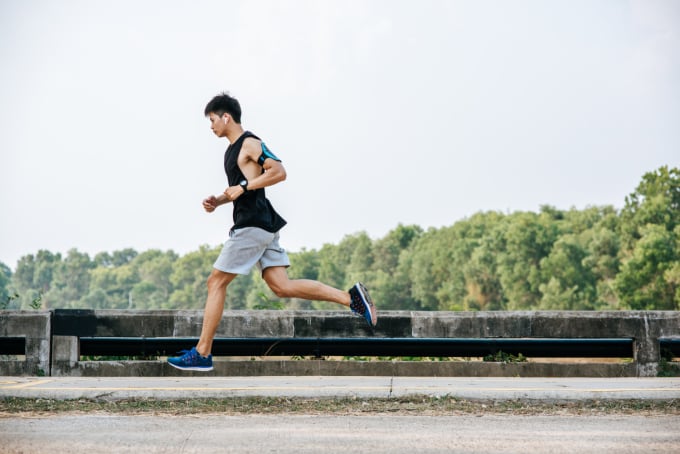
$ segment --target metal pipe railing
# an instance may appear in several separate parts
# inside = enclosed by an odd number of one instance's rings
[[[315,357],[334,356],[453,357],[478,357],[501,352],[514,355],[521,354],[528,357],[633,357],[633,338],[586,338],[570,339],[548,338],[344,338],[216,338],[213,343],[213,356],[311,356]],[[196,345],[197,338],[95,337],[80,337],[80,356],[129,356],[152,355],[165,356]]]
[[[26,337],[0,337],[0,354],[9,355],[25,355]]]

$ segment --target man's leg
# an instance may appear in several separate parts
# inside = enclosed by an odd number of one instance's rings
[[[207,372],[213,370],[213,365],[211,353],[213,340],[223,312],[227,286],[235,278],[236,274],[225,273],[214,268],[207,281],[208,289],[208,293],[204,313],[203,325],[200,339],[197,346],[187,351],[182,351],[180,356],[172,357],[168,357],[168,363],[175,368],[183,370],[191,370]]]
[[[355,284],[347,293],[317,281],[304,279],[290,280],[285,267],[281,266],[272,266],[264,269],[263,278],[275,294],[281,298],[300,298],[309,300],[334,302],[348,307],[355,313],[364,317],[370,326],[374,327],[377,322],[377,316],[376,309],[365,287],[360,283]]]
[[[207,280],[208,294],[204,311],[204,315],[201,335],[195,350],[201,355],[206,356],[210,354],[214,337],[223,313],[227,287],[236,276],[236,274],[227,273],[214,269]]]
[[[350,307],[351,299],[349,292],[342,291],[317,281],[304,279],[294,280],[289,279],[286,268],[282,266],[274,266],[265,269],[263,272],[263,277],[267,284],[276,295],[281,298],[298,298],[317,301],[326,301],[333,302]]]

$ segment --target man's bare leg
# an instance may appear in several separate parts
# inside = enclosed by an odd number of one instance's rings
[[[300,298],[309,300],[334,302],[349,307],[353,313],[363,316],[371,328],[377,325],[377,314],[375,306],[370,297],[366,288],[360,283],[355,284],[347,293],[317,281],[304,279],[290,280],[287,274],[286,268],[282,266],[265,268],[263,277],[267,284],[278,297],[285,298]]]
[[[325,301],[337,303],[349,307],[351,302],[351,298],[348,292],[342,291],[317,281],[302,279],[290,280],[287,274],[286,268],[282,266],[277,266],[264,269],[263,277],[267,284],[278,297],[283,298],[297,298],[318,301]]]
[[[202,329],[200,338],[196,348],[197,352],[203,356],[208,356],[211,352],[213,340],[223,314],[227,287],[236,276],[235,274],[227,273],[214,269],[207,280],[208,294],[204,311],[204,315]]]

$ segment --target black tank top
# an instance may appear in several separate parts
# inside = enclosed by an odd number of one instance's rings
[[[233,218],[234,224],[231,230],[247,227],[257,227],[273,233],[278,232],[287,222],[276,212],[266,196],[264,188],[249,190],[236,199],[233,203]],[[224,156],[224,167],[230,187],[238,185],[245,177],[238,165],[238,156],[245,139],[250,137],[260,140],[257,136],[247,130],[233,143],[227,149]]]

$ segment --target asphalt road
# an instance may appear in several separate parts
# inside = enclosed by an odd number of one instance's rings
[[[680,416],[527,416],[505,415],[420,416],[376,415],[367,416],[319,415],[257,415],[235,416],[208,415],[194,416],[125,416],[101,414],[0,418],[0,453],[70,453],[74,454],[111,453],[279,453],[287,454],[378,453],[599,453],[680,453]]]
[[[382,412],[340,414],[328,412],[253,414],[171,414],[152,411],[140,414],[65,412],[12,412],[0,413],[0,453],[189,453],[194,452],[249,453],[421,453],[680,453],[680,414],[647,412],[562,414],[558,411],[535,414],[500,414],[482,409],[471,413],[422,414]],[[680,378],[518,378],[326,377],[160,377],[89,378],[67,377],[0,377],[0,398],[54,399],[58,400],[93,399],[119,405],[122,399],[148,399],[157,400],[247,397],[326,398],[330,397],[391,398],[419,395],[452,397],[473,400],[554,402],[613,401],[628,399],[662,402],[680,398]]]

